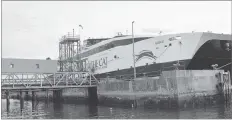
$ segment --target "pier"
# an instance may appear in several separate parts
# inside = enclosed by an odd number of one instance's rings
[[[78,102],[77,98],[87,97],[88,104],[96,105],[101,104],[107,105],[116,104],[134,108],[143,106],[152,107],[166,107],[170,108],[177,107],[185,107],[215,103],[219,99],[223,98],[223,102],[227,102],[231,100],[231,86],[230,73],[222,70],[175,70],[171,71],[163,71],[161,76],[152,78],[153,77],[144,77],[129,81],[121,80],[111,80],[101,79],[99,82],[90,72],[71,72],[43,73],[34,74],[30,73],[10,73],[12,74],[3,73],[2,82],[2,90],[6,97],[7,102],[9,105],[10,92],[18,92],[18,97],[22,102],[26,96],[32,95],[31,96],[32,101],[36,99],[37,94],[43,94],[47,100],[49,99],[52,91],[53,101],[57,102],[63,99],[68,99],[70,98]],[[81,96],[81,89],[87,89]]]
[[[37,92],[41,92],[45,91],[46,93],[46,98],[49,98],[48,92],[51,91],[53,92],[53,98],[56,102],[63,98],[62,97],[62,92],[64,89],[71,88],[78,88],[87,89],[88,91],[88,96],[90,100],[98,101],[97,100],[97,93],[96,89],[97,85],[97,80],[91,73],[87,72],[66,72],[46,73],[9,73],[3,72],[2,75],[1,86],[2,94],[6,93],[5,94],[5,97],[7,101],[7,104],[9,104],[10,94],[11,92],[18,93],[20,101],[22,101],[19,103],[23,103],[24,97],[25,94],[25,98],[29,96],[29,92],[31,92],[32,101],[33,100],[35,100]]]
[[[66,88],[87,87],[96,87],[97,80],[96,79],[91,73],[87,72],[66,72],[46,73],[9,73],[3,72],[2,74],[2,78],[1,83],[2,81],[1,88],[3,90],[19,90],[38,89],[54,89],[61,88],[59,89]]]

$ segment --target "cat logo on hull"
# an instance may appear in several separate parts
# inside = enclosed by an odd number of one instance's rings
[[[152,52],[152,51],[147,50],[143,50],[138,54],[140,55],[136,55],[135,54],[136,58],[135,62],[137,62],[141,60],[143,58],[147,58],[151,60],[156,60],[157,58]]]

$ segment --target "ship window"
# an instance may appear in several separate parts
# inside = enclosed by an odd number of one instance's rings
[[[172,46],[171,42],[170,44],[169,42],[169,46]]]
[[[111,44],[108,44],[108,49],[112,48],[111,47]]]
[[[181,36],[176,36],[176,39],[179,40],[181,39]]]
[[[93,49],[91,52],[91,54],[94,54],[96,50],[97,49]]]
[[[163,46],[166,47],[167,47],[167,45]]]
[[[171,41],[176,40],[180,40],[181,38],[181,36],[175,36],[177,37],[172,37],[168,39]]]
[[[114,46],[114,44],[111,44],[111,48],[115,47]]]
[[[86,57],[92,55],[96,53],[101,52],[105,50],[106,50],[119,46],[127,45],[132,43],[132,39],[130,38],[131,39],[126,39],[122,40],[114,41],[110,43],[100,46],[96,49],[94,49],[87,51],[81,54],[84,54],[82,55]],[[145,37],[141,38],[136,38],[134,39],[136,43],[137,42],[145,39],[149,39],[151,37]]]
[[[96,48],[94,52],[95,55],[99,50],[99,48]]]
[[[36,64],[36,68],[39,69],[39,64]]]
[[[14,64],[11,63],[10,66],[10,68],[14,68]]]

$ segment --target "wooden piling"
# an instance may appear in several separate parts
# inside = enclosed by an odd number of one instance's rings
[[[33,102],[36,98],[36,96],[35,91],[32,91],[32,100]]]

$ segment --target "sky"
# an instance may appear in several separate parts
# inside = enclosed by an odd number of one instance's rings
[[[59,41],[60,37],[75,29],[75,33],[79,34],[79,27],[80,23],[84,27],[81,31],[81,39],[105,37],[111,37],[115,36],[117,32],[121,32],[124,34],[131,34],[132,28],[132,21],[135,21],[134,28],[134,35],[156,35],[159,30],[163,31],[166,33],[178,33],[195,31],[202,32],[211,31],[215,33],[220,33],[231,34],[231,1],[165,1],[166,2],[158,1],[82,1],[2,1],[2,58],[16,58],[39,59],[45,59],[49,57],[52,59],[57,59],[59,55]]]

